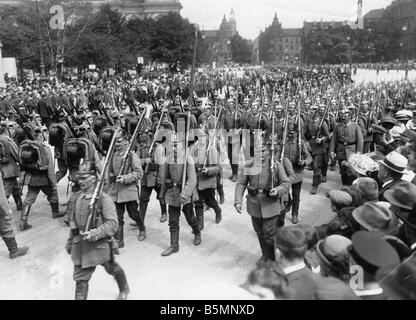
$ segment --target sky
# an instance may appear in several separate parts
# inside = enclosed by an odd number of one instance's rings
[[[209,30],[218,29],[224,15],[226,13],[227,20],[232,7],[234,10],[237,23],[237,30],[243,37],[253,40],[259,35],[260,31],[264,29],[271,24],[276,13],[283,28],[301,28],[304,21],[319,21],[322,19],[332,21],[355,21],[357,18],[357,6],[358,0],[180,0],[183,7],[181,12],[182,16],[199,25],[201,29]],[[390,4],[393,0],[363,0],[363,15],[373,9],[384,8]]]

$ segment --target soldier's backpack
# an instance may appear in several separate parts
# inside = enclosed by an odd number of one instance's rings
[[[99,138],[99,146],[101,150],[108,150],[110,146],[113,136],[114,133],[116,129],[115,127],[105,127],[101,132]]]
[[[10,144],[7,140],[7,138],[0,136],[0,165],[9,163],[11,158],[10,148]]]
[[[99,137],[102,130],[104,128],[109,125],[106,119],[102,117],[98,117],[93,121],[92,128],[93,132],[95,133],[97,137]]]
[[[55,147],[59,147],[62,146],[65,140],[66,134],[66,128],[61,124],[52,124],[49,129],[49,144]]]
[[[95,162],[94,156],[94,152],[95,148],[92,141],[86,138],[72,138],[65,141],[63,147],[63,158],[68,167],[72,170],[74,169],[78,169],[82,159],[89,162]]]
[[[33,173],[37,173],[41,171],[48,171],[49,161],[48,153],[47,148],[49,148],[40,141],[25,140],[21,144],[19,150],[19,158],[20,166],[21,170]]]

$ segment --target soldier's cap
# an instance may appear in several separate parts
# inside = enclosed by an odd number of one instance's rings
[[[318,110],[318,106],[316,105],[312,105],[310,108],[311,111],[315,111]]]
[[[344,108],[340,110],[339,113],[341,114],[345,114],[349,113],[349,109]]]
[[[387,133],[387,131],[384,127],[377,125],[373,124],[371,125],[373,133],[383,134]]]
[[[395,125],[397,124],[397,120],[391,117],[383,117],[380,121],[381,124],[389,123]]]
[[[99,116],[100,114],[98,110],[94,110],[93,109],[92,114],[95,115]]]

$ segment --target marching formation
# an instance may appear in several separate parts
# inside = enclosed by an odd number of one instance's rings
[[[395,176],[363,173],[359,165],[351,163],[351,159],[362,154],[371,154],[374,161],[382,160],[387,168],[397,169],[396,159],[390,159],[391,153],[416,140],[415,84],[410,82],[355,85],[338,67],[322,67],[318,69],[244,69],[241,76],[231,72],[206,70],[191,77],[186,74],[154,74],[145,78],[124,79],[120,78],[99,79],[94,82],[55,83],[39,82],[10,86],[1,92],[0,111],[0,165],[1,169],[0,198],[9,199],[11,195],[20,214],[20,231],[41,227],[30,223],[30,213],[41,190],[50,204],[52,219],[63,218],[70,230],[66,250],[72,256],[76,286],[76,299],[87,299],[88,283],[96,266],[101,265],[116,281],[119,288],[119,299],[126,299],[130,289],[124,271],[114,258],[124,246],[125,211],[138,229],[137,241],[145,241],[147,236],[145,218],[152,191],[157,195],[161,223],[169,223],[170,244],[161,254],[165,257],[180,252],[179,218],[182,211],[194,235],[194,244],[197,248],[203,240],[205,212],[210,208],[215,212],[215,224],[221,224],[223,214],[221,206],[225,201],[233,201],[237,212],[242,214],[244,193],[248,193],[245,207],[252,220],[253,228],[258,238],[261,254],[258,265],[276,260],[276,240],[285,224],[285,215],[290,213],[293,225],[298,225],[302,186],[315,195],[320,191],[319,186],[327,181],[328,170],[335,171],[338,165],[342,184],[346,188],[351,187],[359,176],[371,175],[385,191]],[[28,247],[18,248],[12,229],[13,214],[7,200],[0,200],[0,231],[12,258],[26,254]],[[226,199],[223,189],[223,169],[229,165],[231,169],[230,181],[236,183],[234,199]],[[57,185],[67,174],[69,193],[65,212],[60,207],[64,201],[58,198]],[[313,172],[312,184],[306,187],[303,181],[305,169]],[[329,233],[318,228],[325,238]],[[27,190],[22,200],[22,191]]]

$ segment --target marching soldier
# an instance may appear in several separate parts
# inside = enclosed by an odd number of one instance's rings
[[[199,246],[201,242],[201,235],[193,208],[193,201],[196,201],[198,196],[196,189],[197,181],[194,163],[192,157],[186,153],[185,148],[176,138],[172,133],[170,145],[166,151],[166,161],[164,172],[165,176],[162,180],[162,187],[160,197],[161,200],[168,205],[168,214],[170,234],[170,247],[162,253],[162,256],[167,256],[179,252],[179,225],[180,211],[182,210],[188,223],[192,228],[194,235],[194,245]]]
[[[144,225],[148,205],[152,191],[155,190],[160,205],[161,213],[160,222],[162,223],[167,221],[167,209],[166,204],[160,201],[160,194],[165,165],[164,150],[160,137],[156,136],[153,143],[151,138],[152,136],[148,133],[140,135],[140,140],[139,147],[137,151],[137,154],[142,163],[142,167],[144,174],[141,180],[141,186],[139,200],[139,212]],[[139,241],[145,240],[146,234],[141,232],[139,237]],[[156,145],[152,147],[152,144]],[[150,150],[151,146],[153,150]]]
[[[118,220],[116,210],[114,203],[106,193],[101,192],[97,201],[96,210],[97,219],[93,229],[86,231],[88,220],[90,213],[90,202],[96,187],[97,179],[97,173],[93,163],[86,162],[79,167],[78,177],[81,191],[75,202],[75,208],[71,221],[71,228],[68,240],[67,239],[66,250],[71,256],[74,266],[73,278],[76,283],[75,300],[86,300],[88,295],[89,281],[97,266],[101,265],[105,268],[106,272],[114,277],[119,289],[118,299],[125,300],[130,290],[123,270],[114,258],[114,254],[117,254],[112,238],[118,229]]]
[[[373,138],[372,125],[378,125],[378,121],[375,115],[368,110],[368,101],[365,100],[361,102],[360,114],[361,113],[360,117],[362,120],[364,124],[363,136],[364,140],[363,145],[363,153],[370,153],[371,149],[371,146],[373,142]]]
[[[330,157],[332,158],[337,157],[339,163],[341,176],[342,184],[347,186],[352,184],[356,177],[347,166],[342,163],[348,160],[351,154],[362,153],[363,147],[363,137],[361,128],[356,124],[351,122],[349,116],[349,109],[343,109],[339,111],[340,122],[335,129],[330,142]]]
[[[317,106],[312,106],[310,109],[310,118],[306,126],[305,138],[309,140],[309,144],[311,149],[311,153],[313,158],[313,180],[311,194],[314,195],[317,193],[318,186],[322,181],[326,182],[326,172],[321,171],[323,167],[327,168],[328,159],[327,158],[327,144],[329,141],[329,133],[327,124],[318,116],[317,111],[318,110]]]
[[[20,211],[22,208],[22,203],[18,181],[18,179],[20,176],[20,170],[18,164],[19,160],[18,155],[18,147],[13,140],[14,130],[14,123],[7,121],[0,123],[0,170],[3,175],[3,181],[4,185],[5,195],[7,199],[12,195],[16,203],[17,210]]]
[[[26,197],[23,203],[21,215],[20,228],[23,231],[32,227],[28,222],[28,218],[31,207],[34,204],[39,193],[41,191],[46,195],[52,210],[52,217],[55,219],[64,216],[59,211],[59,203],[54,164],[50,148],[46,143],[45,135],[49,132],[46,127],[37,127],[35,130],[35,141],[26,140],[20,145],[19,156],[19,162],[21,166],[22,176],[20,183],[28,186]]]
[[[273,165],[270,149],[266,143],[261,148],[261,155],[260,157],[261,163],[255,164],[259,161],[248,162],[238,180],[235,191],[235,201],[234,205],[238,213],[242,214],[242,203],[245,190],[247,189],[248,193],[247,200],[247,212],[251,217],[253,226],[258,238],[262,252],[262,256],[257,264],[270,260],[275,261],[274,244],[274,240],[278,215],[284,210],[283,197],[288,194],[290,187],[290,182],[282,165],[276,161]]]
[[[120,248],[124,248],[124,213],[127,209],[130,218],[138,223],[140,233],[139,238],[144,240],[146,236],[146,230],[138,210],[138,190],[137,188],[139,180],[143,178],[143,172],[140,160],[136,153],[132,152],[128,155],[127,162],[127,168],[126,173],[120,175],[120,169],[122,168],[123,158],[128,150],[129,142],[127,139],[127,134],[125,130],[121,130],[120,134],[116,139],[114,154],[110,160],[108,175],[110,184],[108,193],[115,204],[118,218],[119,227],[115,237],[118,242]]]
[[[210,138],[214,140],[212,144],[209,140],[206,129],[201,129],[198,133],[198,140],[190,149],[190,154],[193,158],[195,166],[197,181],[198,200],[194,202],[196,216],[198,223],[199,229],[201,232],[204,228],[204,207],[203,202],[205,202],[207,206],[214,209],[215,215],[215,221],[218,225],[222,219],[222,211],[215,198],[215,191],[217,184],[217,176],[220,172],[220,157],[219,142],[215,136]]]
[[[303,175],[305,166],[306,166],[313,162],[313,160],[307,149],[306,143],[303,141],[301,141],[301,150],[299,150],[299,129],[297,123],[289,123],[288,126],[287,139],[286,143],[284,147],[284,157],[290,161],[292,165],[293,170],[293,174],[288,175],[288,171],[285,165],[286,172],[291,182],[292,188],[291,208],[292,222],[293,224],[297,224],[299,222],[298,218],[299,212],[300,199],[301,189],[303,181]],[[281,143],[279,146],[281,147]]]
[[[30,247],[23,247],[19,248],[16,241],[14,232],[13,227],[13,216],[12,211],[8,202],[6,196],[3,183],[2,172],[0,172],[0,235],[4,241],[8,249],[9,253],[9,257],[12,259],[25,255],[28,251]]]

